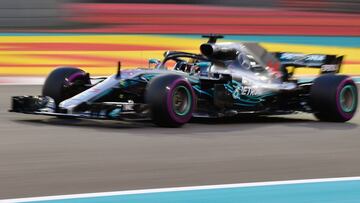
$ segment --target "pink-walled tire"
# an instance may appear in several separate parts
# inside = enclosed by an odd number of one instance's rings
[[[184,77],[177,75],[163,75],[155,78],[151,80],[147,87],[145,98],[150,107],[151,113],[151,117],[154,123],[159,126],[168,127],[179,127],[183,125],[188,122],[192,117],[194,111],[195,105],[195,95],[191,85]]]
[[[77,68],[71,67],[59,67],[51,72],[48,76],[43,86],[42,93],[43,96],[48,96],[54,99],[57,106],[61,102],[83,91],[83,89],[78,89],[77,87],[73,86],[70,88],[67,86],[72,83],[79,82],[79,81],[84,84],[91,84],[88,75],[82,70]]]
[[[353,117],[356,112],[358,103],[358,94],[357,87],[353,80],[349,76],[341,75],[326,74],[319,77],[315,79],[311,88],[310,99],[311,105],[315,113],[314,112],[315,117],[321,121],[334,122],[345,122],[349,120]]]

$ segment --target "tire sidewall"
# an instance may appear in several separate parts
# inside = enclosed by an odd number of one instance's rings
[[[349,120],[353,117],[356,112],[358,99],[357,87],[353,80],[348,76],[343,75],[339,75],[327,74],[328,75],[323,75],[315,79],[311,88],[310,97],[310,103],[315,115],[319,120],[323,121],[340,122],[344,122]],[[346,112],[342,109],[341,104],[341,100],[340,95],[343,88],[348,85],[351,85],[355,89],[355,93],[354,97],[355,101],[354,108],[350,112]]]
[[[78,79],[85,76],[86,74],[83,70],[73,67],[58,67],[50,73],[45,81],[45,82],[42,89],[42,95],[44,96],[48,96],[54,99],[56,104],[57,105],[64,100],[72,96],[68,95],[64,87],[67,83],[71,83]]]
[[[151,113],[151,117],[154,123],[160,126],[167,127],[178,127],[186,123],[190,120],[195,109],[196,103],[196,97],[191,85],[186,78],[180,75],[171,74],[167,74],[158,76],[152,79],[147,86],[145,96],[145,101],[149,106]],[[173,103],[173,98],[174,90],[180,86],[184,86],[190,93],[191,98],[189,111],[183,115],[179,115],[174,112]]]
[[[337,88],[336,95],[336,112],[345,120],[349,120],[353,117],[355,113],[357,108],[358,98],[357,91],[357,87],[353,80],[349,77],[350,78],[347,78],[342,81],[341,82]],[[355,105],[351,111],[350,112],[346,112],[342,109],[341,104],[341,100],[340,96],[341,92],[344,88],[344,87],[348,85],[350,85],[354,87],[356,94],[355,92],[354,99],[354,105]]]
[[[165,102],[166,106],[165,107],[171,119],[178,123],[182,124],[186,123],[191,119],[193,111],[194,111],[195,103],[195,96],[191,86],[190,85],[184,78],[178,78],[172,83],[168,86],[167,93],[166,97],[163,99],[167,100]],[[189,90],[191,98],[190,99],[190,105],[191,105],[189,110],[186,114],[181,116],[176,114],[174,111],[173,104],[173,98],[174,90],[180,86],[184,86]]]

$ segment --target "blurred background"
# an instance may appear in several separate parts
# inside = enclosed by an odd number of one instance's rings
[[[221,0],[103,0],[0,0],[0,77],[0,82],[11,76],[36,76],[43,77],[56,66],[79,66],[96,75],[106,75],[114,72],[116,61],[121,60],[126,67],[146,66],[148,58],[161,58],[164,51],[170,49],[192,51],[198,52],[198,46],[203,41],[200,34],[216,33],[228,35],[228,40],[253,41],[261,42],[264,46],[272,51],[288,51],[315,52],[346,55],[344,72],[348,74],[360,75],[360,11],[360,0]],[[303,72],[299,73],[308,76],[317,72]]]
[[[303,34],[325,34],[330,35],[336,33],[324,33],[325,27],[332,27],[339,31],[338,26],[342,27],[350,35],[359,34],[359,26],[360,0],[344,0],[340,1],[330,0],[224,0],[220,1],[216,0],[11,0],[0,0],[0,25],[1,29],[26,28],[63,28],[73,25],[84,27],[88,25],[101,25],[102,31],[106,25],[114,28],[106,31],[119,32],[159,32],[172,33],[176,31],[186,33],[199,33],[204,25],[212,25],[214,30],[235,34],[262,34],[275,33],[274,29],[280,27],[284,33]],[[308,30],[297,33],[290,29],[296,26],[311,27],[318,31]],[[200,28],[186,29],[185,25],[196,25]],[[261,29],[268,25],[269,31],[251,28],[251,25]],[[222,30],[224,25],[232,25],[233,29]],[[247,26],[248,30],[240,30],[241,26]],[[154,25],[151,29],[143,25]],[[174,25],[182,25],[175,30]],[[164,31],[165,25],[170,27]]]

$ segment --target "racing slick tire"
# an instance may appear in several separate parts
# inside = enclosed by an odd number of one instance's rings
[[[56,107],[61,102],[85,90],[84,85],[86,84],[90,84],[90,79],[86,72],[80,69],[72,67],[59,67],[51,72],[48,76],[43,86],[42,93],[43,96],[48,96],[55,100]]]
[[[315,79],[311,88],[310,95],[310,99],[311,105],[313,109],[315,117],[321,121],[334,122],[345,122],[351,119],[354,115],[356,111],[358,102],[358,94],[357,87],[353,80],[349,76],[341,75],[326,74],[319,77]]]
[[[194,111],[195,105],[195,95],[191,85],[184,77],[177,75],[163,75],[155,78],[151,80],[147,87],[145,98],[146,102],[149,104],[151,112],[151,117],[154,123],[159,126],[166,127],[179,127],[188,122],[192,117]]]

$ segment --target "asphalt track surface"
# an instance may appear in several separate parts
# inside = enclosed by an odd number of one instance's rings
[[[360,118],[358,114],[350,123],[328,123],[315,121],[313,115],[301,114],[290,116],[251,119],[215,120],[197,120],[179,129],[158,128],[149,122],[133,123],[86,120],[61,120],[49,117],[8,113],[7,110],[10,105],[10,95],[40,94],[41,86],[0,86],[0,199],[52,195],[112,191],[152,188],[234,183],[281,180],[356,176],[360,176]]]

